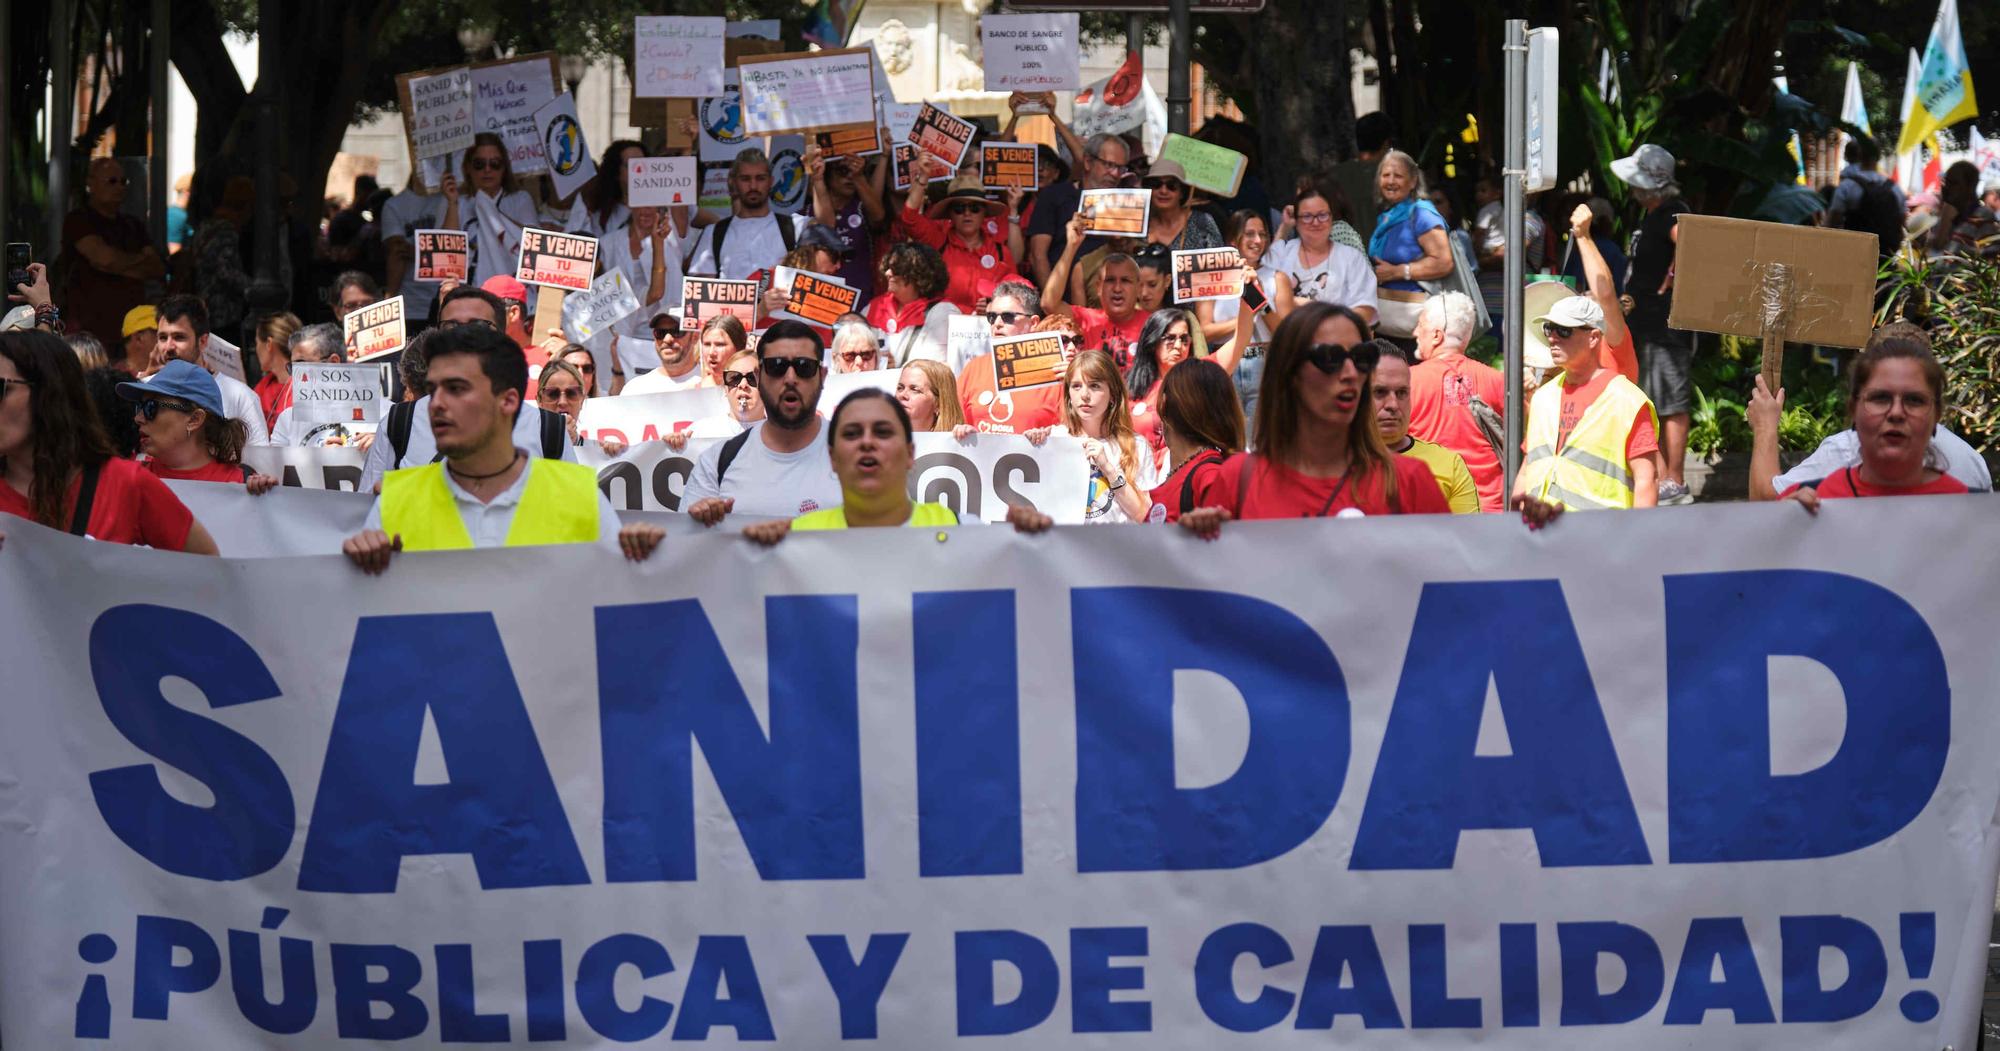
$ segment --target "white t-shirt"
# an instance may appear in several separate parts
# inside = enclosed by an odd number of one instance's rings
[[[394,455],[393,445],[386,432],[387,410],[383,415],[383,431],[371,445],[359,486],[360,491],[371,493],[387,471],[406,466],[419,466],[432,462],[438,454],[429,422],[429,399],[428,394],[414,403],[414,414],[404,457],[401,462],[392,462]],[[518,413],[513,432],[515,446],[537,453],[541,447],[541,410],[525,403]],[[566,440],[562,445],[562,460],[576,462],[575,450]]]
[[[1129,523],[1135,521],[1127,516],[1110,489],[1111,480],[1103,477],[1093,464],[1091,471],[1085,519],[1085,524],[1106,524]],[[1161,483],[1162,478],[1156,456],[1143,438],[1134,436],[1134,445],[1137,473],[1126,475],[1126,484],[1142,493],[1149,493]]]
[[[527,486],[529,477],[536,467],[536,452],[529,449],[518,449],[529,457],[527,466],[509,487],[487,502],[483,502],[462,487],[449,471],[444,472],[446,485],[475,548],[503,547],[514,516]],[[621,522],[614,507],[600,488],[595,494],[599,505],[597,546],[620,552],[618,537]],[[371,507],[363,526],[364,530],[381,530],[381,503],[379,497]]]
[[[1858,434],[1852,428],[1826,438],[1807,459],[1773,480],[1774,489],[1780,493],[1795,485],[1828,477],[1844,468],[1861,464]],[[1973,492],[1990,492],[1993,487],[1990,473],[1982,457],[1959,436],[1940,425],[1935,429],[1930,447],[1938,455],[1936,465],[1946,473],[1962,482]]]
[[[215,373],[214,378],[220,388],[222,405],[228,418],[243,421],[247,432],[246,444],[252,446],[263,446],[272,444],[262,405],[252,388],[230,376]]]
[[[758,420],[746,423],[737,419],[734,415],[725,413],[720,415],[705,417],[692,423],[687,431],[692,439],[731,438],[762,421]],[[734,473],[734,463],[730,471]]]
[[[665,393],[698,388],[704,379],[696,356],[686,373],[678,377],[669,376],[664,368],[654,368],[651,372],[630,378],[621,391],[621,396]]]
[[[918,360],[935,360],[945,363],[956,375],[963,371],[966,360],[953,361],[950,356],[949,318],[964,313],[949,301],[940,300],[927,309],[923,325],[899,332],[876,330],[886,357],[885,367],[899,367]]]
[[[803,234],[808,221],[804,214],[785,216],[769,214],[754,218],[734,217],[724,240],[722,264],[718,273],[723,279],[742,280],[761,269],[772,269],[781,263],[786,252],[784,240],[777,224],[780,220],[793,224],[795,245]],[[715,224],[701,230],[696,239],[693,251],[687,262],[686,273],[700,275],[717,275],[718,269],[712,248]]]
[[[1372,265],[1364,254],[1346,246],[1329,242],[1330,252],[1323,261],[1309,268],[1302,266],[1300,259],[1300,242],[1295,239],[1274,243],[1265,258],[1273,272],[1284,272],[1291,282],[1294,295],[1299,301],[1314,300],[1329,304],[1377,309],[1376,281]]]
[[[662,295],[652,302],[643,302],[652,280],[653,245],[650,238],[643,239],[638,253],[632,252],[628,233],[621,229],[612,236],[600,239],[600,260],[606,272],[615,267],[622,270],[635,298],[642,300],[640,309],[595,333],[589,344],[596,353],[615,352],[622,368],[630,375],[640,370],[657,368],[659,361],[650,326],[652,317],[682,303],[682,238],[671,226],[662,247],[666,257]]]
[[[1216,322],[1235,322],[1239,314],[1241,303],[1240,298],[1213,301],[1213,317]],[[1270,341],[1269,314],[1258,318],[1254,324],[1252,339],[1257,342],[1266,342]],[[1260,284],[1267,294],[1274,288],[1275,269],[1266,262],[1257,269]]]
[[[441,229],[446,203],[442,195],[425,196],[406,189],[391,197],[383,206],[379,222],[382,241],[400,237],[406,240],[412,253],[415,248],[415,232],[420,229]],[[415,280],[415,262],[413,254],[409,269],[399,292],[405,298],[405,316],[414,321],[422,321],[429,318],[438,295],[438,282]]]
[[[764,443],[761,432],[767,421],[760,421],[748,428],[749,434],[721,481],[717,481],[718,466],[725,443],[718,443],[701,454],[681,498],[684,509],[703,499],[718,497],[734,499],[733,513],[787,518],[843,503],[841,485],[833,472],[822,419],[821,430],[806,447],[794,453],[777,454]]]
[[[484,198],[493,213],[491,224],[480,222],[479,193],[462,193],[459,203],[460,228],[468,232],[470,284],[478,287],[494,276],[512,276],[516,273],[523,229],[540,222],[536,208],[528,193],[518,190],[502,195],[496,202],[491,198]],[[530,296],[529,305],[532,311],[535,297]]]

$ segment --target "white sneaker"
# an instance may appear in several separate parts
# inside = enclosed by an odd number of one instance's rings
[[[1691,504],[1694,498],[1689,490],[1684,484],[1668,480],[1661,480],[1657,486],[1657,505],[1662,506],[1674,506]]]

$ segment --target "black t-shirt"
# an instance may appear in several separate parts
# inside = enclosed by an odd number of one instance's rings
[[[1663,295],[1658,290],[1673,266],[1676,247],[1671,235],[1679,215],[1692,210],[1678,197],[1667,200],[1646,214],[1632,238],[1628,255],[1630,268],[1625,287],[1634,300],[1634,308],[1627,320],[1632,328],[1649,331],[1666,329],[1672,290]]]
[[[1080,205],[1080,185],[1071,181],[1061,181],[1038,193],[1032,216],[1023,232],[1024,238],[1031,244],[1036,235],[1049,235],[1052,239],[1048,249],[1046,261],[1051,267],[1059,259],[1067,243],[1067,227]],[[1106,243],[1101,237],[1087,237],[1078,251],[1078,259]]]

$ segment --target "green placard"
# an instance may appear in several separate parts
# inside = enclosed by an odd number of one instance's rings
[[[1236,196],[1247,167],[1247,158],[1242,153],[1177,134],[1169,134],[1161,153],[1161,159],[1175,161],[1184,168],[1189,185],[1225,197]]]

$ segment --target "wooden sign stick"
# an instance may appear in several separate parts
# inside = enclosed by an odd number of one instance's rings
[[[546,285],[538,285],[537,289],[535,314],[536,322],[543,329],[543,333],[529,332],[531,343],[539,343],[542,336],[549,327],[561,327],[562,307],[568,290]]]
[[[1790,266],[1782,263],[1771,263],[1766,266],[1759,287],[1762,335],[1761,371],[1767,388],[1775,397],[1782,378],[1782,362],[1785,337],[1794,288],[1793,277]]]

